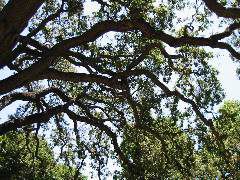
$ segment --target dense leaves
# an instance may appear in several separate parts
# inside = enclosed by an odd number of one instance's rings
[[[78,176],[85,171],[94,178],[104,179],[110,176],[116,179],[172,179],[210,178],[235,178],[239,176],[239,102],[228,102],[218,111],[219,104],[224,101],[224,91],[218,78],[218,72],[213,63],[222,57],[214,56],[220,51],[224,51],[236,62],[240,61],[239,44],[239,4],[235,1],[202,0],[198,1],[186,0],[182,1],[172,0],[91,0],[11,0],[5,4],[0,0],[0,8],[3,7],[0,16],[0,68],[13,74],[0,80],[0,111],[18,100],[26,102],[18,107],[16,113],[3,120],[0,125],[0,133],[4,146],[10,150],[14,147],[16,154],[22,153],[14,168],[11,160],[5,159],[1,162],[10,162],[5,172],[20,168],[19,176],[29,168],[36,178],[43,168],[48,169],[46,177],[52,177],[63,174]],[[30,137],[29,143],[35,144],[34,134],[40,134],[47,139],[39,142],[39,156],[35,153],[38,149],[34,146],[20,152],[18,150],[25,147],[24,143]],[[19,145],[10,142],[13,136],[19,139]],[[62,162],[64,166],[56,165],[54,161]],[[41,161],[36,157],[44,157],[45,161]],[[50,174],[57,168],[58,174]],[[54,158],[50,153],[57,152]],[[11,158],[14,153],[5,156]],[[20,129],[22,133],[14,134]],[[47,141],[53,149],[49,149]]]
[[[79,175],[75,176],[76,172],[76,169],[67,166],[56,162],[53,152],[46,141],[40,137],[36,137],[35,134],[25,134],[22,132],[15,132],[13,133],[9,133],[1,137],[0,142],[0,178],[3,179],[54,179],[58,180],[65,179],[84,179]]]

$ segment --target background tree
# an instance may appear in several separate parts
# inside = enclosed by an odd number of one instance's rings
[[[231,155],[230,159],[225,160],[222,152],[215,143],[211,134],[207,131],[204,132],[202,128],[198,125],[190,131],[187,128],[184,132],[176,126],[171,119],[160,119],[155,122],[156,124],[150,128],[145,126],[142,130],[136,130],[132,127],[128,127],[124,135],[122,145],[124,151],[128,154],[131,159],[136,160],[139,170],[144,178],[149,179],[153,178],[157,179],[166,178],[179,178],[181,179],[186,177],[205,178],[221,177],[226,178],[232,175],[228,173],[231,172],[235,177],[239,177],[239,162],[239,130],[240,132],[239,122],[240,104],[236,101],[226,101],[219,111],[219,116],[215,121],[215,125],[219,130],[226,149],[228,150]],[[123,171],[121,176],[136,179],[130,175],[127,171]],[[189,137],[194,136],[200,138],[194,143]],[[194,144],[198,146],[194,148]]]
[[[88,162],[99,179],[109,175],[109,162],[113,161],[122,167],[122,172],[115,172],[115,177],[121,176],[134,179],[169,178],[190,178],[207,175],[212,178],[218,176],[237,177],[239,157],[237,141],[231,142],[235,137],[229,122],[237,117],[226,118],[223,112],[217,113],[216,108],[224,98],[224,92],[217,77],[218,71],[210,64],[214,59],[214,52],[218,49],[228,52],[233,60],[238,61],[240,57],[238,50],[240,9],[237,1],[198,1],[186,0],[182,1],[172,0],[161,1],[147,0],[113,0],[107,1],[93,0],[91,5],[95,4],[96,10],[90,13],[86,6],[90,1],[74,0],[9,0],[0,12],[0,68],[6,67],[13,71],[12,75],[0,80],[0,110],[19,100],[26,102],[18,108],[16,114],[10,116],[0,124],[0,135],[28,127],[35,133],[49,134],[48,142],[60,149],[59,158],[69,166],[74,163],[78,173],[82,171]],[[201,167],[197,175],[195,167]]]
[[[69,167],[63,164],[58,163],[54,158],[53,151],[42,137],[36,137],[36,135],[31,133],[30,134],[26,134],[22,132],[14,132],[1,136],[0,145],[0,178],[3,179],[54,179],[58,180],[65,179],[83,179],[84,177],[79,175],[74,167]]]

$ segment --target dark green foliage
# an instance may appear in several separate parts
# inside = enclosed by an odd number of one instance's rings
[[[53,151],[49,146],[47,142],[41,137],[37,137],[32,133],[28,134],[28,135],[22,132],[12,132],[14,133],[9,133],[0,137],[0,179],[35,179],[48,180],[52,179],[59,180],[70,179],[74,179],[75,171],[76,171],[73,167],[69,167],[63,164],[59,163],[54,159],[54,155]],[[82,179],[80,175],[77,179]]]

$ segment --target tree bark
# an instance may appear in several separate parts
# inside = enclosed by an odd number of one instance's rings
[[[6,58],[16,44],[18,35],[27,27],[28,23],[31,18],[36,12],[42,4],[43,4],[44,0],[10,0],[0,13],[0,68],[4,67],[8,62],[7,58]]]

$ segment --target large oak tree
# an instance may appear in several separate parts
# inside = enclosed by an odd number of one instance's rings
[[[94,0],[90,1],[78,0],[9,0],[2,8],[0,15],[0,67],[12,70],[12,75],[0,80],[0,110],[19,100],[26,103],[18,108],[16,113],[10,116],[0,124],[0,135],[21,129],[27,132],[34,131],[49,135],[49,139],[56,147],[60,147],[60,156],[64,161],[74,163],[80,171],[86,159],[91,159],[91,165],[99,178],[107,176],[108,172],[107,166],[109,161],[114,159],[122,168],[119,172],[115,171],[115,177],[133,179],[188,178],[208,176],[212,178],[217,176],[237,178],[239,167],[239,144],[235,142],[233,149],[225,139],[237,134],[225,133],[226,127],[219,118],[229,121],[240,117],[224,118],[215,108],[224,100],[224,92],[217,77],[218,72],[210,65],[216,60],[215,53],[224,50],[235,62],[240,60],[239,46],[240,12],[238,1],[203,0],[199,1],[185,0],[164,0],[160,1],[148,0]],[[0,0],[0,7],[4,2]],[[203,161],[204,157],[210,161]]]

